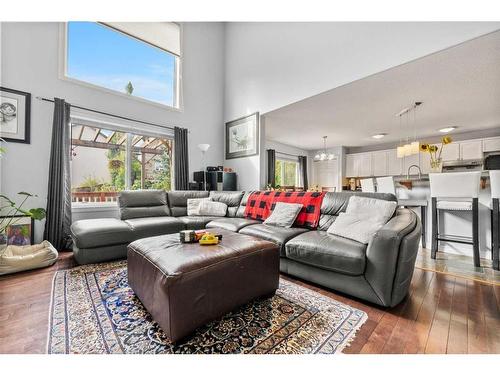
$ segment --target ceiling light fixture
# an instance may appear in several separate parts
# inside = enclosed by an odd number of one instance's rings
[[[372,138],[376,139],[380,139],[386,136],[388,134],[386,133],[382,133],[378,134],[372,135]]]
[[[323,150],[316,153],[316,154],[314,157],[314,161],[325,161],[332,160],[335,158],[335,154],[327,152],[326,144],[327,136],[323,136],[324,146]]]
[[[407,143],[403,145],[400,137],[400,144],[397,148],[397,157],[402,158],[419,153],[420,149],[420,143],[417,139],[417,120],[416,116],[417,108],[423,103],[420,101],[416,101],[413,105],[409,107],[404,109],[395,115],[399,118],[400,130],[401,128],[402,120],[402,116],[406,116],[407,125],[409,128],[409,113],[413,112],[414,141],[410,143],[410,137],[408,133],[406,141]]]
[[[446,133],[448,133],[456,129],[458,127],[454,126],[450,126],[452,127],[447,127],[439,129],[439,132]]]

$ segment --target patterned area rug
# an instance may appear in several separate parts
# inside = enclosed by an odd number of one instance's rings
[[[276,353],[280,354],[303,353],[339,353],[348,345],[367,318],[366,313],[291,282],[281,279],[279,289],[274,297],[254,301],[199,329],[192,335],[174,345],[169,342],[128,285],[126,261],[102,264],[82,266],[56,273],[54,279],[48,341],[48,353],[93,353],[97,354],[116,353],[175,353],[179,354],[186,353]]]

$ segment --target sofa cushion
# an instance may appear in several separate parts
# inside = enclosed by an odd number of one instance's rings
[[[185,225],[184,223],[176,218],[172,217],[146,217],[144,218],[138,218],[130,219],[125,221],[134,230],[135,239],[174,233],[178,232],[184,229]]]
[[[241,199],[240,204],[236,212],[235,216],[240,218],[244,218],[245,217],[244,212],[245,214],[246,205],[250,196],[254,191],[245,191]]]
[[[260,221],[248,219],[240,218],[235,218],[229,217],[231,218],[221,218],[212,221],[207,224],[205,228],[217,228],[229,230],[234,232],[238,232],[243,228],[247,226],[261,223]]]
[[[88,248],[119,244],[129,243],[135,239],[133,229],[124,221],[113,218],[103,218],[99,219],[80,220],[75,222],[71,225],[71,231],[73,240],[78,248]]]
[[[120,218],[123,220],[141,217],[149,217],[168,216],[171,214],[167,204],[167,196],[165,190],[134,190],[136,191],[128,190],[130,191],[121,191],[118,197],[118,202],[120,210]]]
[[[187,199],[200,198],[205,198],[209,196],[209,192],[205,191],[167,191],[168,202],[172,217],[173,216],[187,216]]]
[[[335,220],[339,213],[345,212],[348,205],[349,199],[352,196],[356,196],[380,199],[384,200],[397,202],[397,198],[393,194],[383,193],[351,192],[343,191],[341,192],[327,192],[324,196],[321,206],[321,212],[318,229],[326,231]]]
[[[238,210],[243,197],[244,193],[243,191],[210,191],[210,197],[213,201],[218,202],[224,203],[228,206],[227,215],[229,217],[235,217]]]
[[[285,243],[300,234],[309,231],[305,228],[298,228],[294,227],[290,228],[285,228],[273,226],[262,224],[257,224],[244,227],[238,232],[240,233],[254,236],[259,238],[277,243],[280,247],[280,256],[285,258]]]
[[[302,204],[292,203],[278,202],[274,204],[274,208],[269,216],[264,222],[264,224],[287,228],[291,228],[297,216],[302,209],[303,205]]]
[[[206,225],[210,222],[217,219],[220,219],[220,217],[212,216],[181,216],[176,218],[181,221],[185,226],[185,229],[194,230],[205,229]]]
[[[202,201],[200,205],[199,212],[201,216],[209,216],[224,217],[226,216],[228,211],[228,207],[225,203],[221,202],[211,201]]]
[[[364,273],[366,260],[366,250],[367,246],[356,241],[327,233],[323,231],[312,231],[300,235],[289,241],[286,245],[286,257],[295,261],[324,269],[349,275],[361,275]]]

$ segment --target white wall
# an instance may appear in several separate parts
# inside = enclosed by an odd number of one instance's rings
[[[156,123],[181,126],[190,129],[189,146],[190,172],[201,167],[201,155],[197,148],[198,143],[208,143],[212,146],[206,156],[207,164],[221,165],[223,158],[223,136],[224,25],[220,23],[187,23],[183,25],[183,60],[182,67],[184,111],[175,111],[156,105],[138,101],[59,79],[59,63],[58,59],[60,28],[59,23],[2,23],[1,42],[2,53],[1,60],[1,86],[28,92],[33,95],[31,121],[31,145],[9,143],[7,154],[2,160],[1,177],[1,192],[11,196],[23,190],[39,195],[30,205],[44,207],[46,202],[53,104],[36,100],[33,96],[54,97],[64,98],[71,103]],[[41,239],[43,227],[39,222],[36,227],[37,242]]]
[[[224,117],[226,122],[257,111],[263,114],[281,107],[367,76],[457,44],[500,28],[500,23],[453,23],[447,22],[425,23],[266,23],[227,23],[226,28],[225,94]],[[241,189],[258,188],[259,165],[266,165],[261,161],[265,158],[261,152],[260,161],[258,156],[230,160],[225,163],[239,172]],[[261,135],[265,140],[265,129],[261,129]]]

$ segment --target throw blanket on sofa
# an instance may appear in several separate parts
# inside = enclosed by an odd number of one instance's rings
[[[276,202],[295,203],[302,204],[303,206],[296,219],[294,225],[306,227],[312,229],[317,228],[319,221],[321,204],[325,193],[313,192],[290,192],[268,191],[258,191],[253,193],[249,196],[245,210],[244,217],[256,220],[265,220],[271,213]]]

